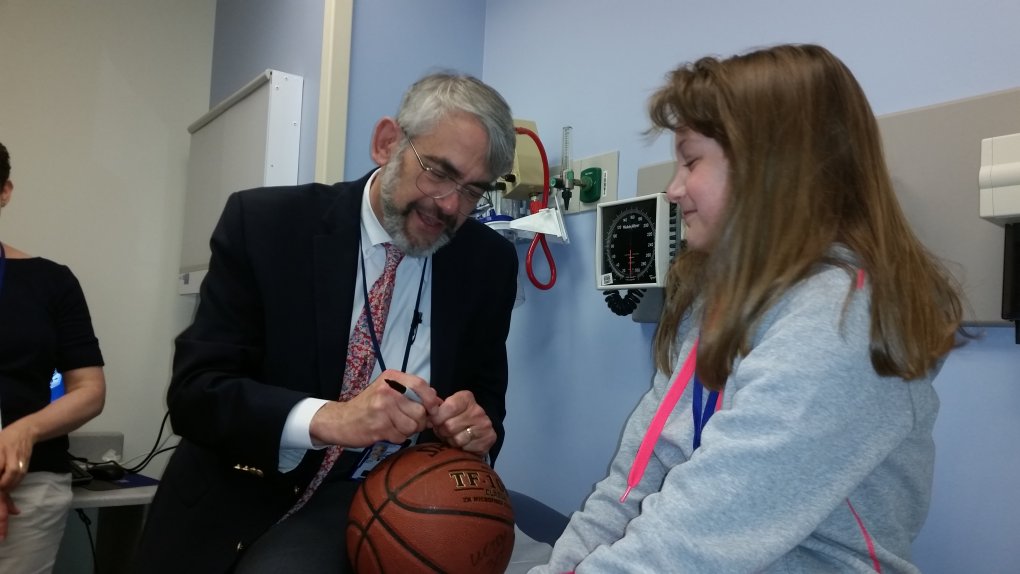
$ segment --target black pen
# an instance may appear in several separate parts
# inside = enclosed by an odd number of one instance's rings
[[[419,404],[423,404],[422,400],[415,391],[396,381],[391,379],[384,379],[389,386],[396,391],[403,394],[407,398]]]

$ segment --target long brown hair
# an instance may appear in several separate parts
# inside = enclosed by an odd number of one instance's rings
[[[649,107],[654,131],[687,128],[718,141],[730,165],[727,217],[710,254],[686,252],[677,257],[668,274],[664,309],[655,336],[654,351],[657,368],[668,374],[674,366],[677,328],[700,297],[704,304],[697,363],[699,376],[708,388],[722,389],[735,359],[750,352],[750,336],[766,311],[790,288],[811,274],[818,262],[849,266],[826,256],[833,244],[842,242],[856,254],[871,286],[871,361],[876,372],[910,380],[923,376],[951,349],[963,315],[958,288],[950,274],[929,254],[910,229],[895,196],[883,153],[877,122],[864,93],[847,67],[826,49],[813,45],[782,45],[726,59],[704,58],[670,72],[667,84],[651,96]]]

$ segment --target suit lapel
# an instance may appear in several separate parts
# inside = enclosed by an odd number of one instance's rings
[[[444,249],[440,249],[432,258],[431,317],[431,329],[432,333],[430,355],[430,383],[441,396],[447,396],[449,392],[446,382],[451,380],[452,373],[449,367],[453,362],[450,356],[452,348],[452,335],[457,332],[449,323],[454,316],[450,296],[452,292],[448,280],[449,276],[446,272],[448,266],[444,265],[446,260],[442,255]]]
[[[461,324],[467,319],[465,306],[470,300],[471,278],[463,273],[462,268],[465,262],[459,258],[464,258],[460,245],[462,242],[456,240],[437,251],[433,257],[431,327],[431,384],[443,396],[449,395],[454,389],[453,381],[455,377],[456,351],[461,345],[460,336],[463,331]]]
[[[335,401],[339,396],[345,364],[358,264],[358,244],[360,236],[360,207],[366,178],[354,182],[337,184],[337,199],[327,211],[322,220],[322,230],[314,238],[314,287],[316,312],[317,350],[320,397]]]

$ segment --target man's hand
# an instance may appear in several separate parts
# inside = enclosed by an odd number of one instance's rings
[[[467,390],[458,392],[444,400],[437,409],[429,411],[429,421],[436,435],[449,445],[461,448],[466,451],[484,455],[492,448],[497,438],[491,422],[484,410],[475,400],[473,393]]]
[[[381,440],[398,444],[428,427],[428,412],[438,409],[443,402],[422,378],[402,372],[387,369],[357,396],[347,402],[332,401],[320,408],[313,417],[310,428],[311,438],[315,444],[351,447],[367,447]],[[406,397],[386,383],[385,379],[393,380],[414,391],[422,400],[420,404]]]

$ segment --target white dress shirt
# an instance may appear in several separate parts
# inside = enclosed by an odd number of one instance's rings
[[[383,336],[380,342],[381,352],[387,368],[401,370],[414,312],[422,272],[427,262],[419,307],[422,319],[409,352],[406,372],[416,375],[428,381],[430,377],[431,317],[431,263],[428,259],[406,256],[398,265],[392,299]],[[361,206],[361,250],[363,259],[359,257],[358,276],[354,293],[351,321],[349,333],[353,332],[364,305],[364,294],[382,273],[385,262],[385,249],[382,244],[392,240],[383,228],[370,205],[370,186],[379,173],[377,169],[366,183]],[[281,436],[279,470],[286,473],[297,466],[308,449],[319,449],[328,445],[313,445],[310,435],[310,425],[313,416],[328,400],[309,397],[296,404],[289,414]],[[370,380],[374,381],[381,373],[381,366],[377,361]],[[362,260],[364,265],[364,275],[367,285],[362,282]]]

